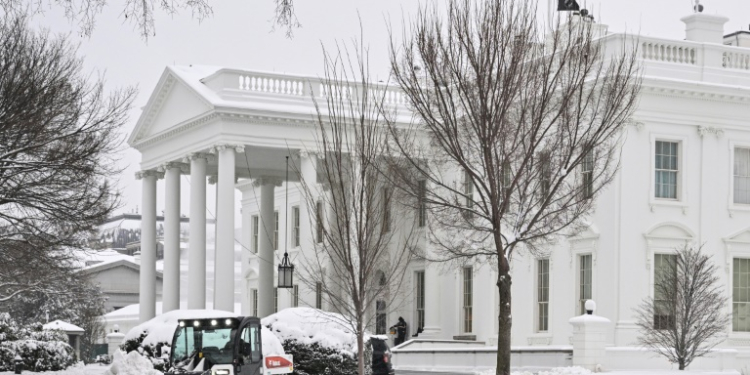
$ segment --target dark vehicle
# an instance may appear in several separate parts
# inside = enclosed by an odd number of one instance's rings
[[[385,338],[371,337],[370,341],[372,346],[372,375],[394,375],[395,373],[391,360],[392,354]]]
[[[276,374],[292,373],[293,369],[291,356],[269,356],[265,358],[262,353],[261,330],[260,320],[256,317],[230,317],[224,318],[180,320],[174,335],[170,355],[170,368],[167,374],[178,374],[243,375]]]

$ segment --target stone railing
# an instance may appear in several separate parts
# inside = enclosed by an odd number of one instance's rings
[[[727,51],[723,52],[722,64],[724,68],[733,69],[750,70],[750,50],[745,51]]]
[[[694,65],[698,64],[698,60],[697,53],[699,45],[684,42],[647,38],[642,38],[640,45],[640,52],[643,59],[672,63]]]
[[[328,98],[353,99],[357,101],[364,97],[363,86],[358,82],[353,82],[347,85],[333,85],[320,78],[284,74],[227,69],[223,69],[204,79],[203,83],[223,97],[237,100],[246,95],[259,95],[277,98],[298,98],[308,101],[312,98],[319,99],[321,103]],[[367,96],[383,102],[386,106],[397,107],[406,106],[407,98],[399,88],[389,85],[372,83],[368,87]]]

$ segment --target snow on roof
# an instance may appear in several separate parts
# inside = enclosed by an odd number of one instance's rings
[[[83,333],[84,329],[75,325],[60,320],[56,320],[43,325],[43,329],[48,330],[56,330],[63,331],[67,333],[71,333],[78,332]]]
[[[132,318],[138,321],[139,315],[139,304],[132,304],[111,312],[104,315],[104,318],[108,320],[126,318]],[[162,302],[157,300],[155,308],[157,315],[161,314],[162,308]],[[234,310],[235,316],[240,314],[241,308],[241,303],[235,303]],[[205,304],[207,309],[212,310],[213,306],[213,302],[209,302]],[[181,301],[181,309],[184,311],[187,305],[185,301]]]
[[[166,342],[171,344],[175,331],[178,325],[178,320],[183,319],[205,319],[218,318],[237,317],[238,315],[232,312],[217,310],[175,310],[160,315],[131,329],[124,337],[125,341],[137,338],[146,332],[146,335],[143,341],[143,345],[155,345],[160,342]],[[262,339],[262,348],[264,356],[276,354],[284,354],[283,348],[279,339],[270,331],[264,327],[261,331]]]
[[[282,340],[292,339],[302,343],[310,344],[316,343],[322,346],[332,348],[353,355],[357,350],[356,336],[343,316],[332,312],[325,312],[312,308],[301,307],[297,308],[288,308],[262,319],[262,325],[270,327],[273,332]]]

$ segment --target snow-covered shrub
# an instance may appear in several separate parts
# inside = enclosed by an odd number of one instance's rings
[[[357,345],[356,336],[349,326],[345,318],[339,314],[321,311],[316,309],[303,308],[288,308],[262,319],[261,323],[272,331],[282,342],[285,352],[294,356],[294,375],[315,375],[319,374],[334,375],[347,375],[357,373]],[[369,337],[365,337],[365,354],[365,372],[370,374],[372,353],[369,343]]]
[[[24,368],[33,371],[57,371],[67,368],[75,362],[74,351],[67,342],[67,335],[58,331],[44,331],[40,322],[27,326],[18,325],[7,313],[0,313],[0,371],[11,371],[14,367],[14,359],[16,355],[20,355],[24,362]]]

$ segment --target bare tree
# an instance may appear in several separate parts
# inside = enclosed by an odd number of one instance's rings
[[[301,181],[303,193],[309,209],[315,245],[314,252],[303,260],[306,272],[299,277],[311,288],[318,288],[326,302],[342,315],[357,337],[359,374],[365,374],[364,341],[366,330],[374,325],[384,330],[386,309],[396,300],[410,260],[409,248],[413,245],[411,223],[402,221],[394,193],[385,177],[389,166],[386,142],[388,134],[383,117],[383,101],[387,86],[370,83],[366,49],[355,45],[356,52],[351,56],[348,48],[339,48],[335,57],[325,51],[325,76],[321,81],[327,96],[324,104],[316,103],[319,158],[317,164],[319,178],[326,191],[320,192],[314,181]]]
[[[436,9],[421,9],[400,43],[391,38],[391,70],[415,116],[411,127],[391,120],[392,141],[406,164],[398,185],[412,195],[419,211],[418,220],[430,228],[429,237],[433,251],[420,254],[429,260],[449,262],[484,261],[498,265],[499,317],[497,374],[510,374],[511,292],[510,262],[516,249],[522,248],[532,256],[545,253],[563,235],[578,232],[601,190],[613,179],[618,166],[621,135],[634,110],[640,86],[640,76],[634,52],[625,47],[605,51],[597,39],[592,20],[574,15],[555,31],[547,34],[539,28],[534,2],[515,0],[494,0],[478,3],[468,0],[450,0],[445,17]],[[429,210],[429,218],[421,211]]]
[[[94,227],[108,217],[119,204],[118,195],[106,181],[120,172],[113,159],[122,138],[118,131],[127,119],[126,115],[135,93],[133,88],[105,95],[102,81],[93,79],[82,72],[82,61],[75,56],[75,49],[62,37],[51,37],[45,33],[36,34],[28,30],[24,19],[5,20],[0,25],[0,259],[17,259],[16,265],[39,266],[36,270],[23,267],[18,271],[36,273],[26,284],[17,282],[16,269],[0,269],[0,300],[6,300],[26,291],[49,290],[57,276],[64,276],[65,267],[53,267],[70,258],[69,247],[83,247]]]
[[[123,16],[132,23],[144,40],[156,35],[155,21],[156,11],[160,10],[170,16],[175,16],[181,11],[190,11],[193,17],[201,21],[213,15],[213,11],[210,0],[123,0],[124,4],[122,12]],[[0,7],[5,13],[17,16],[40,13],[45,10],[45,5],[54,5],[62,8],[70,21],[78,23],[79,29],[82,36],[91,36],[96,25],[96,19],[108,4],[108,0],[0,0]],[[273,19],[274,23],[284,29],[287,37],[292,38],[294,29],[300,26],[295,14],[293,0],[275,0],[276,5]]]
[[[639,341],[641,345],[654,350],[679,366],[679,370],[685,370],[694,359],[703,356],[724,339],[726,329],[730,321],[725,309],[727,300],[716,273],[717,268],[711,261],[710,256],[702,253],[702,246],[695,248],[687,245],[678,249],[676,254],[662,256],[660,264],[655,264],[654,287],[654,296],[646,298],[636,310],[637,321],[640,331]]]

